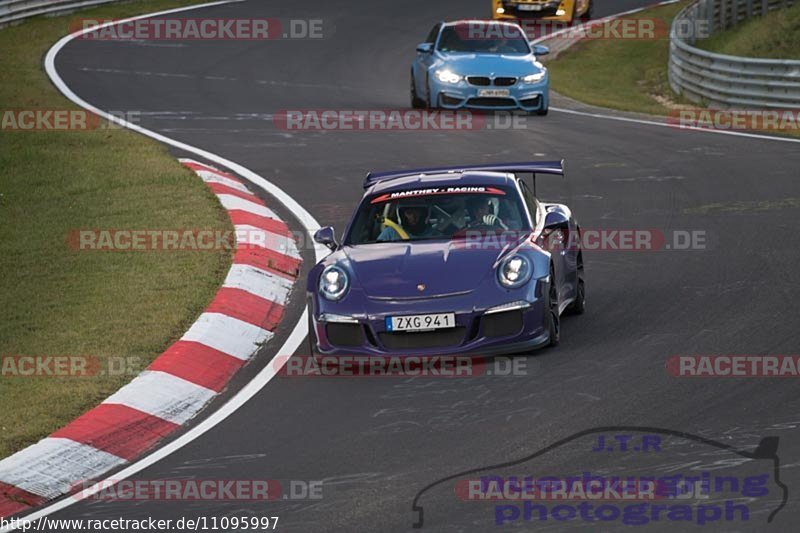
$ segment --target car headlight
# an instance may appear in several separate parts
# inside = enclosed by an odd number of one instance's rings
[[[523,77],[523,83],[535,83],[539,82],[544,79],[546,75],[546,71],[543,71]]]
[[[349,287],[349,279],[347,273],[341,268],[335,265],[330,265],[324,269],[320,278],[319,287],[319,291],[322,296],[329,300],[335,301],[341,299],[346,293]]]
[[[525,256],[519,255],[514,255],[501,262],[498,269],[498,279],[501,285],[507,288],[516,288],[522,286],[530,280],[532,273],[532,267],[531,263]]]
[[[435,74],[438,80],[444,83],[449,83],[454,84],[458,83],[462,80],[462,76],[456,74],[449,70],[440,70],[435,72]]]

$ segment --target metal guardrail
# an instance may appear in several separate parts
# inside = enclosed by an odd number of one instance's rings
[[[695,46],[699,32],[706,38],[718,31],[729,28],[742,21],[792,4],[793,0],[701,0],[681,10],[674,20],[670,32],[669,82],[673,91],[693,101],[717,108],[774,108],[795,109],[800,107],[800,60],[757,59],[718,54],[702,50]]]
[[[0,28],[4,27],[10,24],[20,22],[24,19],[41,15],[53,15],[72,11],[101,4],[113,2],[118,0],[0,0]]]

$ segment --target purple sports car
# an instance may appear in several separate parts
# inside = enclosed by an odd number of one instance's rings
[[[333,251],[310,271],[308,278],[309,340],[312,353],[339,355],[485,355],[519,352],[559,342],[560,316],[565,312],[582,313],[586,302],[579,226],[566,205],[540,202],[535,195],[536,174],[564,175],[563,162],[534,162],[407,170],[367,174],[365,195],[339,244],[331,227],[321,228],[313,238]],[[522,174],[533,174],[533,191],[522,178]]]

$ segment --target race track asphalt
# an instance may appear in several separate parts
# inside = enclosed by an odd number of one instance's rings
[[[399,132],[337,132],[287,131],[276,128],[272,118],[281,111],[297,109],[394,109],[408,106],[408,73],[415,46],[437,20],[486,16],[489,0],[285,2],[253,0],[197,10],[186,17],[323,19],[327,34],[322,40],[142,42],[73,41],[59,54],[56,67],[75,93],[104,110],[135,111],[145,127],[236,161],[275,182],[324,224],[342,229],[359,197],[367,170],[527,159],[567,159],[567,180],[539,179],[539,197],[569,203],[584,228],[706,232],[706,250],[636,252],[600,251],[585,254],[589,311],[583,316],[563,318],[562,345],[523,358],[528,375],[515,377],[326,379],[277,378],[232,416],[189,445],[145,470],[138,478],[324,480],[323,499],[302,501],[82,502],[54,514],[54,518],[169,518],[209,516],[280,516],[279,531],[406,531],[418,518],[411,504],[425,486],[460,472],[522,458],[575,433],[604,426],[645,426],[697,435],[741,449],[753,449],[764,436],[779,436],[780,479],[789,487],[789,504],[767,525],[764,507],[746,522],[706,524],[705,530],[788,531],[800,518],[791,490],[800,484],[800,395],[793,379],[682,379],[669,376],[664,367],[669,356],[695,354],[798,354],[799,312],[800,148],[795,144],[688,131],[560,113],[525,119],[526,128],[506,130]],[[558,476],[576,472],[707,470],[731,454],[718,448],[681,442],[653,453],[591,452],[594,435],[558,447],[514,471]],[[492,531],[495,517],[493,505],[460,501],[447,481],[423,494],[425,529],[433,531]],[[557,530],[599,526],[578,520],[562,521],[508,523],[504,528]],[[648,2],[599,0],[598,16],[623,11]],[[773,484],[767,507],[777,507],[781,491]],[[664,519],[644,529],[676,530]],[[610,521],[602,531],[631,529]],[[300,317],[298,304],[287,319]]]

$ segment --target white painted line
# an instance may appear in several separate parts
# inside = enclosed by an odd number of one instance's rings
[[[237,240],[237,244],[248,244],[272,250],[296,259],[301,259],[301,256],[293,239],[284,235],[281,235],[248,225],[235,225]]]
[[[276,213],[262,204],[251,201],[229,194],[218,194],[217,196],[223,206],[226,210],[239,210],[248,212],[257,215],[278,220],[280,220]]]
[[[87,445],[76,442],[69,439],[48,437],[0,462],[0,481],[20,488],[28,492],[48,498],[54,498],[71,491],[76,483],[95,478],[126,462],[124,459]],[[6,527],[3,532],[12,530]]]
[[[654,126],[665,127],[675,130],[686,130],[698,132],[719,134],[763,140],[787,142],[792,143],[800,143],[800,139],[796,138],[782,137],[751,133],[696,127],[683,126],[681,127],[662,122],[619,116],[600,114],[561,108],[550,107],[551,110],[563,113],[600,119],[610,120]]]
[[[168,373],[157,371],[144,371],[130,383],[105,400],[103,404],[119,404],[127,406],[176,424],[181,425],[197,414],[217,393],[211,390]]]
[[[262,270],[249,265],[237,264],[233,264],[223,285],[224,287],[241,289],[262,298],[283,305],[286,301],[293,287],[293,283],[289,280],[280,276]]]
[[[235,318],[219,313],[203,313],[180,340],[197,342],[242,360],[247,360],[260,348],[260,344],[269,340],[275,334],[271,332]]]

